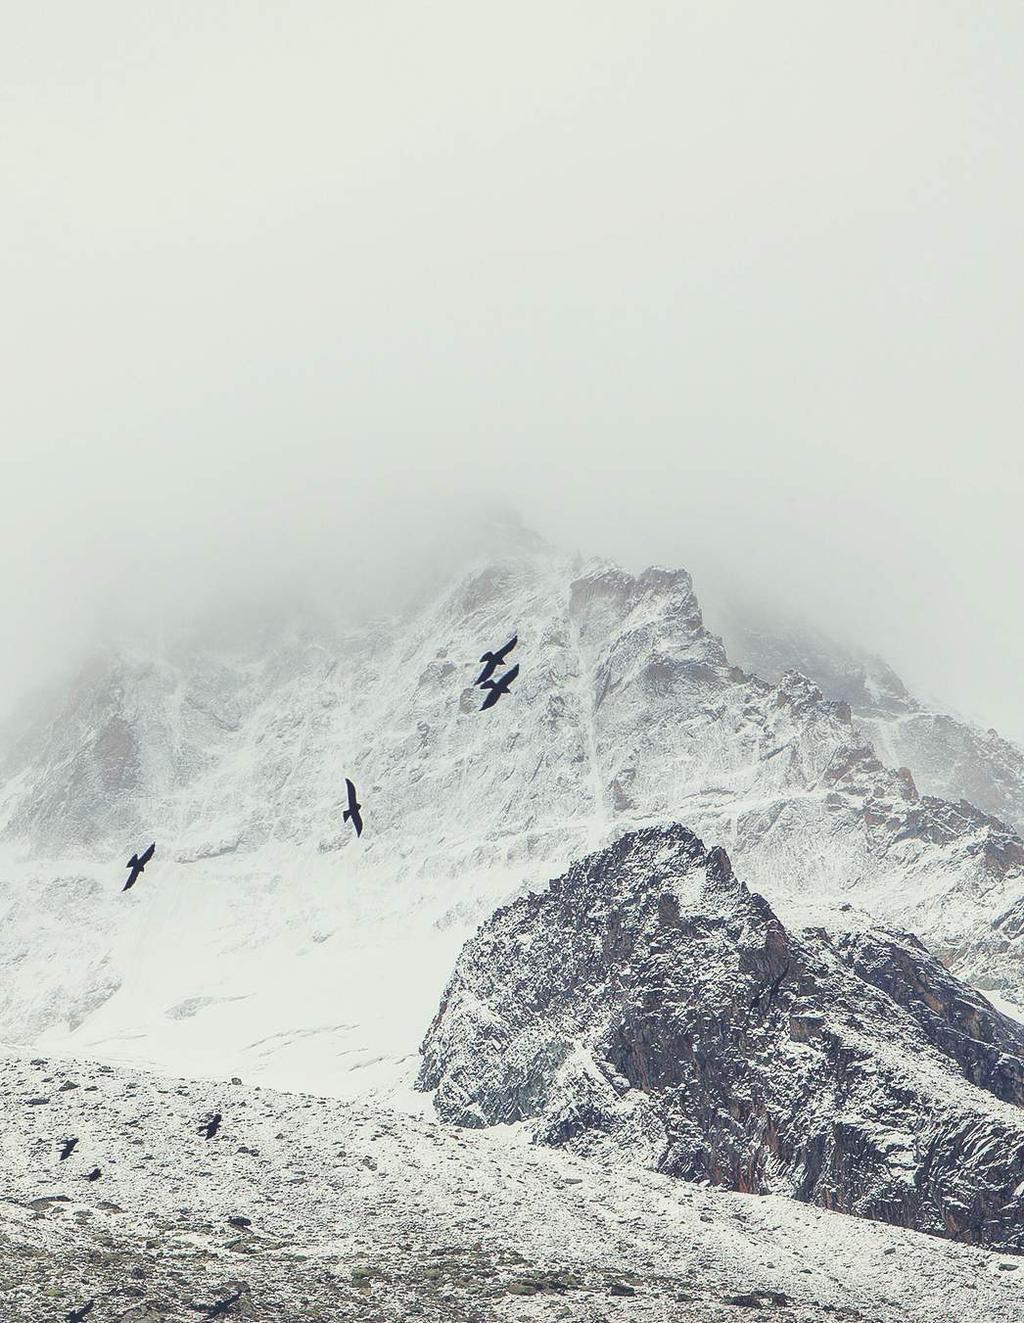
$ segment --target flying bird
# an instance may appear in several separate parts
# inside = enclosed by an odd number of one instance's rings
[[[492,652],[486,652],[479,658],[484,668],[474,683],[479,686],[488,681],[497,669],[505,664],[507,656],[516,646],[518,639],[518,635],[514,635],[500,650]]]
[[[96,1167],[86,1175],[85,1179],[90,1182],[94,1182],[100,1178],[102,1173],[100,1168]]]
[[[760,988],[751,1002],[749,1007],[750,1011],[757,1009],[762,998],[767,994],[766,1008],[771,1007],[782,983],[788,975],[790,966],[788,962],[778,977],[770,984]]]
[[[60,1156],[60,1161],[66,1160],[71,1154],[79,1142],[78,1137],[73,1137],[64,1142]]]
[[[207,1318],[214,1318],[227,1313],[228,1309],[235,1304],[241,1299],[241,1291],[237,1291],[234,1295],[228,1297],[221,1301],[209,1306],[200,1306],[199,1308],[205,1311]]]
[[[134,854],[125,866],[131,871],[129,876],[123,888],[125,892],[133,886],[154,854],[155,850],[155,841],[145,850],[141,856]]]
[[[212,1117],[205,1127],[205,1134],[207,1139],[212,1139],[218,1131],[221,1123],[222,1117],[221,1113],[217,1112]]]
[[[73,1308],[66,1314],[67,1323],[81,1323],[86,1316],[93,1309],[95,1301],[92,1299],[78,1309]]]
[[[512,682],[517,676],[519,672],[519,665],[517,664],[496,681],[492,680],[486,680],[479,686],[489,690],[481,706],[480,711],[486,710],[496,704],[501,696],[510,692],[509,688]]]
[[[363,822],[360,812],[361,806],[357,799],[355,786],[350,779],[346,777],[346,782],[348,801],[348,806],[343,814],[343,821],[351,821],[355,830],[357,837],[361,836]]]

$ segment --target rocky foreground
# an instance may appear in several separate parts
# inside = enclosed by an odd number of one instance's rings
[[[788,1200],[734,1195],[526,1144],[520,1130],[465,1133],[402,1111],[215,1082],[188,1082],[79,1063],[0,1056],[0,1172],[0,1314],[7,1323],[52,1323],[94,1298],[89,1323],[154,1323],[203,1318],[210,1306],[240,1293],[224,1316],[295,1323],[299,1320],[633,1320],[847,1320],[1004,1323],[1019,1319],[1022,1261],[803,1206]],[[223,1115],[220,1131],[207,1141],[204,1127],[215,1111]],[[74,1135],[80,1142],[66,1162],[59,1161],[62,1143]]]
[[[1024,1029],[954,977],[913,937],[872,927],[789,932],[765,900],[737,878],[725,853],[677,824],[633,832],[576,864],[546,889],[499,910],[466,945],[425,1042],[420,1087],[432,1091],[440,1116],[467,1127],[526,1121],[537,1139],[603,1157],[615,1151],[670,1174],[746,1192],[787,1194],[823,1207],[1018,1253],[1024,1252]]]

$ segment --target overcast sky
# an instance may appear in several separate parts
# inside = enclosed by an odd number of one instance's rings
[[[1017,0],[858,3],[599,0],[280,2],[0,2],[0,551],[1,680],[7,703],[117,615],[175,625],[197,607],[348,564],[365,571],[481,504],[504,498],[547,537],[639,565],[656,559],[806,611],[828,628],[882,650],[917,688],[1024,739],[1024,619],[1021,612],[1024,6]]]

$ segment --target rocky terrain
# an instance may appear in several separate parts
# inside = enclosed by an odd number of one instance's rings
[[[1024,1252],[1024,1029],[956,979],[914,938],[873,928],[789,932],[764,899],[746,889],[721,848],[710,849],[682,826],[638,830],[576,864],[547,888],[498,911],[465,947],[424,1044],[419,1086],[431,1092],[440,1117],[470,1127],[527,1121],[536,1139],[589,1154],[624,1153],[664,1173],[754,1193],[782,1193],[829,1208],[1009,1251]]]
[[[897,673],[883,659],[866,650],[842,644],[807,625],[767,617],[750,603],[718,604],[724,636],[731,656],[743,667],[773,682],[794,669],[812,680],[828,698],[849,703],[855,722],[867,735],[882,761],[891,766],[910,766],[921,792],[951,801],[966,800],[1019,830],[1024,826],[1024,749],[990,727],[983,727],[931,707],[914,696]]]
[[[845,704],[790,670],[774,683],[739,669],[706,626],[688,574],[655,567],[635,576],[604,562],[578,562],[529,546],[472,568],[393,619],[348,632],[316,619],[269,622],[248,637],[172,641],[161,654],[99,657],[52,709],[27,722],[2,759],[0,801],[0,1032],[19,1043],[195,1074],[227,1068],[278,1085],[364,1092],[407,1068],[462,942],[498,904],[562,871],[572,859],[638,826],[678,820],[726,848],[745,878],[792,927],[866,915],[911,929],[955,969],[1009,1000],[1024,998],[1024,941],[1011,914],[1024,896],[1024,845],[1009,827],[970,804],[921,795],[912,770],[885,765]],[[482,714],[473,681],[480,652],[503,641],[517,628],[520,677],[508,699]],[[367,828],[358,842],[341,819],[346,775],[358,784]],[[123,861],[153,839],[158,853],[138,886],[123,895]]]
[[[1009,1323],[1019,1317],[1022,1261],[771,1197],[757,1198],[701,1188],[613,1161],[601,1162],[527,1144],[521,1130],[460,1131],[405,1112],[218,1081],[198,1083],[76,1062],[0,1056],[0,1172],[0,1313],[6,1323],[59,1323],[70,1309],[95,1300],[89,1323],[184,1323],[238,1293],[240,1299],[224,1316],[286,1323],[425,1318],[471,1322],[556,1319],[736,1323],[756,1317],[786,1323],[946,1323]],[[202,1128],[215,1109],[224,1116],[219,1134],[206,1141]],[[62,1164],[58,1153],[69,1134],[80,1138],[77,1150]],[[96,1164],[103,1174],[93,1183],[83,1177]]]

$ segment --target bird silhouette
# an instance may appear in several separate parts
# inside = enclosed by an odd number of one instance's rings
[[[496,704],[501,696],[510,692],[509,686],[519,673],[519,665],[517,664],[496,681],[488,680],[482,682],[481,687],[489,690],[481,706],[480,711],[486,710]]]
[[[212,1117],[205,1127],[205,1134],[207,1139],[212,1139],[219,1130],[222,1118],[222,1113],[216,1112]]]
[[[92,1299],[78,1309],[73,1308],[66,1314],[67,1323],[81,1323],[86,1316],[93,1309],[95,1301]]]
[[[86,1175],[85,1179],[90,1182],[93,1182],[101,1178],[102,1172],[100,1168],[96,1167]]]
[[[66,1160],[71,1154],[79,1142],[78,1137],[73,1137],[64,1142],[60,1156],[60,1161]]]
[[[757,1009],[762,998],[767,994],[767,1001],[766,1006],[770,1008],[784,980],[788,974],[790,966],[788,962],[778,977],[771,983],[760,988],[752,1000],[748,1009],[752,1011]]]
[[[351,821],[356,833],[357,837],[361,836],[363,822],[360,812],[361,806],[357,799],[355,786],[350,779],[346,778],[348,805],[343,814],[343,821]]]
[[[212,1305],[194,1307],[205,1313],[207,1318],[214,1318],[227,1313],[231,1306],[237,1303],[241,1298],[241,1291],[237,1291],[234,1295],[228,1297]]]
[[[145,850],[141,856],[134,854],[125,866],[131,871],[129,876],[124,886],[123,891],[130,889],[135,883],[152,857],[155,851],[155,841]]]
[[[500,649],[493,652],[485,652],[480,659],[483,669],[475,682],[476,685],[482,685],[488,681],[497,669],[505,664],[507,656],[516,646],[518,639],[517,633]]]

